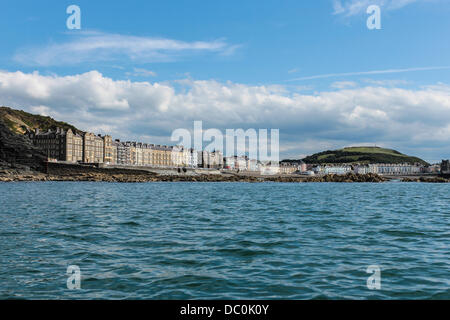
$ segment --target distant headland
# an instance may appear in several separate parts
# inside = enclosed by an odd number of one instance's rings
[[[329,150],[314,154],[303,159],[304,162],[314,164],[327,164],[331,163],[336,164],[344,163],[373,164],[379,163],[402,164],[406,163],[411,164],[421,164],[425,166],[429,164],[425,161],[417,157],[405,155],[395,150],[371,146],[361,146],[359,147],[348,147],[337,150]]]

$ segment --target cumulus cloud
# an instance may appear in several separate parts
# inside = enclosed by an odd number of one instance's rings
[[[70,40],[60,43],[52,43],[42,47],[24,48],[20,48],[14,56],[15,61],[25,65],[52,66],[59,65],[74,65],[87,62],[110,61],[119,61],[124,58],[133,61],[139,61],[140,63],[173,61],[183,56],[202,53],[215,53],[223,55],[230,55],[239,46],[235,45],[230,45],[222,39],[210,41],[200,41],[188,42],[171,39],[125,35],[104,33],[100,32],[85,31],[74,34],[69,34]]]
[[[351,87],[311,94],[292,92],[282,86],[253,86],[230,82],[223,83],[212,80],[200,80],[186,79],[167,83],[114,80],[95,71],[69,76],[45,76],[38,73],[29,73],[0,71],[0,104],[20,107],[27,111],[43,113],[72,123],[84,130],[111,134],[119,138],[141,139],[147,142],[168,142],[172,131],[177,128],[192,129],[194,120],[203,120],[205,128],[217,128],[223,130],[227,128],[271,128],[280,129],[282,157],[293,157],[318,151],[325,147],[330,148],[363,143],[370,143],[391,147],[432,160],[445,156],[449,157],[450,129],[450,87],[444,83],[413,90],[379,86]]]

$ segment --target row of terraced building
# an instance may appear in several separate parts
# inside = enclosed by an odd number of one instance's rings
[[[49,161],[62,161],[72,163],[103,163],[115,165],[130,165],[164,167],[190,167],[221,168],[223,165],[223,154],[219,151],[198,151],[180,146],[169,146],[127,141],[122,143],[119,139],[114,140],[108,135],[96,135],[92,133],[80,133],[72,131],[71,129],[65,130],[58,128],[55,130],[50,130],[43,132],[38,129],[28,134],[33,143],[46,154]]]

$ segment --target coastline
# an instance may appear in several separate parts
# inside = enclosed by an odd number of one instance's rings
[[[411,182],[442,183],[449,183],[450,179],[445,179],[441,177],[425,177],[394,179],[372,174],[359,175],[351,173],[344,175],[331,174],[322,176],[301,176],[295,175],[273,176],[269,176],[234,174],[200,174],[196,175],[176,174],[171,175],[163,174],[156,174],[144,171],[121,172],[115,170],[111,172],[87,172],[81,173],[51,174],[36,172],[22,172],[8,173],[0,172],[0,182],[37,182],[60,181],[83,182],[105,182],[128,183],[165,182],[242,182],[255,183],[268,182],[291,183],[317,183],[326,182],[349,183],[379,183],[392,181]]]
[[[365,174],[348,173],[343,175],[333,174],[309,176],[296,174],[274,175],[264,175],[254,172],[238,172],[214,170],[195,169],[183,170],[164,168],[136,167],[100,167],[88,165],[77,165],[62,163],[47,163],[42,172],[23,165],[4,164],[0,169],[0,182],[40,182],[51,181],[96,182],[138,183],[153,182],[246,182],[250,183],[267,182],[294,183],[305,183],[312,182],[316,183],[325,182],[352,183],[379,183],[392,181],[413,182],[444,183],[449,183],[450,179],[437,176],[413,176],[409,177],[391,176],[384,176],[371,173]]]

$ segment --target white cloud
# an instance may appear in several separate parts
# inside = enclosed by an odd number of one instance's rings
[[[215,53],[223,55],[231,55],[238,46],[236,45],[230,45],[221,39],[210,41],[200,41],[188,42],[171,39],[112,34],[97,32],[82,32],[75,34],[69,34],[70,40],[65,42],[50,44],[42,47],[22,48],[14,55],[14,61],[27,65],[51,66],[58,65],[73,65],[87,62],[110,61],[119,61],[125,59],[142,62],[162,62],[175,60],[186,55],[202,53]]]
[[[43,113],[74,124],[82,129],[102,133],[109,133],[118,138],[139,139],[145,137],[152,138],[151,142],[169,141],[172,130],[181,127],[191,129],[194,120],[203,120],[205,128],[276,128],[280,129],[281,145],[287,157],[348,145],[369,142],[394,148],[429,159],[437,159],[450,156],[449,144],[450,112],[450,85],[439,84],[414,90],[378,86],[354,87],[330,91],[324,91],[314,95],[292,92],[282,86],[252,86],[230,82],[222,83],[216,81],[184,79],[175,84],[125,81],[110,79],[95,71],[69,76],[44,76],[37,73],[28,73],[0,71],[0,105],[20,107],[27,111]]]
[[[418,2],[430,2],[430,0],[333,0],[333,14],[337,15],[352,16],[359,14],[365,13],[367,8],[371,5],[378,5],[383,8],[387,10],[395,10],[400,9],[410,4]]]
[[[356,82],[350,81],[339,81],[331,84],[331,87],[337,89],[342,89],[356,87],[358,84]]]
[[[38,114],[44,116],[49,116],[50,108],[45,106],[39,105],[41,106],[33,106],[30,108],[32,113]]]
[[[153,71],[141,68],[133,68],[133,71],[131,72],[126,72],[126,76],[145,77],[156,77],[157,75],[157,73]]]
[[[383,80],[367,79],[363,79],[364,82],[370,84],[370,85],[385,86],[391,87],[398,86],[404,86],[412,83],[411,82],[411,81],[406,80],[392,79]]]
[[[315,75],[303,77],[286,80],[287,82],[292,81],[299,81],[319,79],[327,78],[342,77],[354,76],[365,75],[370,75],[391,74],[400,73],[413,72],[426,71],[441,70],[450,69],[450,66],[438,66],[434,67],[417,67],[413,68],[395,69],[377,70],[357,72],[337,73],[323,74],[319,75]]]

